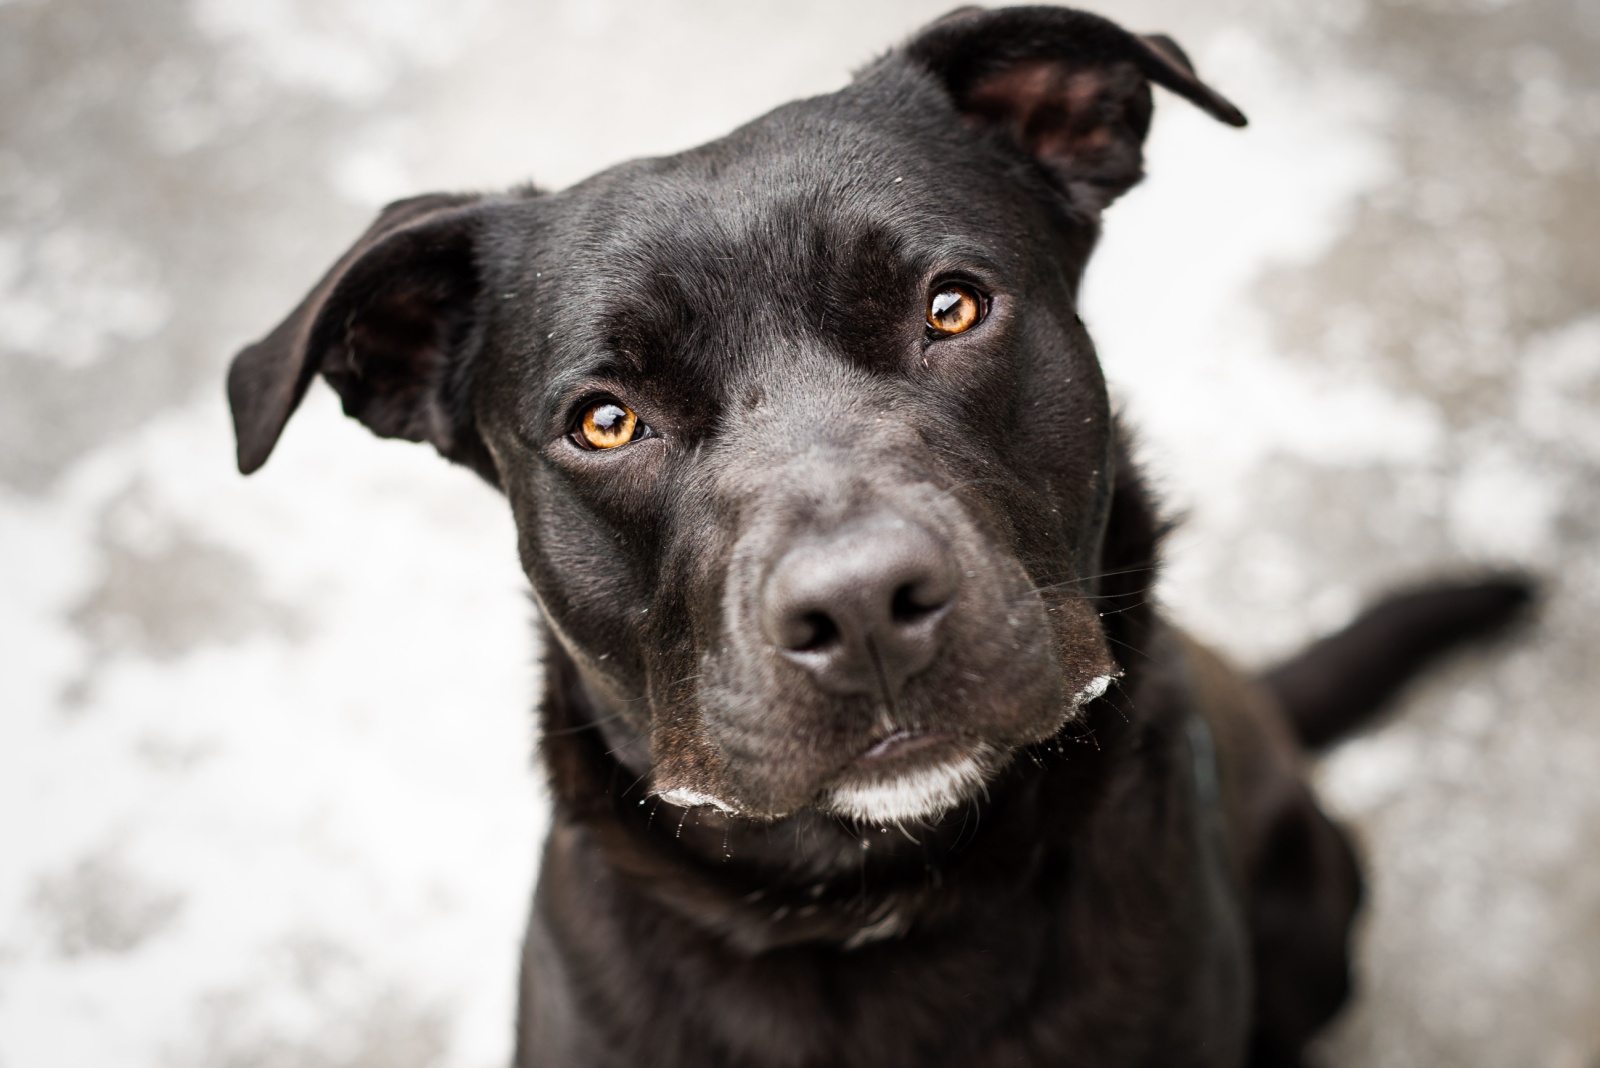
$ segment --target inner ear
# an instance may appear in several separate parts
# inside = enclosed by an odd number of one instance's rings
[[[1097,15],[1056,7],[1022,7],[996,10],[964,8],[936,21],[909,42],[900,54],[934,74],[968,124],[1029,155],[1064,196],[1069,207],[1090,218],[1142,176],[1142,143],[1149,128],[1152,108],[1150,82],[1162,85],[1230,125],[1244,125],[1244,115],[1198,79],[1181,49],[1167,37],[1136,35]]]
[[[1148,131],[1152,112],[1152,98],[1144,75],[1130,62],[1076,68],[1044,58],[1019,62],[976,79],[965,93],[965,114],[972,125],[1005,131],[1018,146],[1041,163],[1073,196],[1079,207],[1098,211],[1142,177],[1142,143]]]
[[[313,377],[319,372],[341,397],[345,411],[380,436],[431,442],[446,458],[468,465],[492,483],[498,481],[492,459],[477,431],[472,411],[471,376],[482,330],[484,271],[481,255],[482,234],[496,202],[473,195],[434,194],[391,204],[290,314],[267,337],[239,352],[229,372],[228,392],[236,429],[240,470],[248,474],[263,465]]]
[[[320,367],[324,378],[339,394],[346,414],[359,420],[380,436],[432,442],[448,457],[459,450],[467,413],[454,410],[465,403],[463,385],[480,282],[470,233],[463,228],[407,234],[392,240],[355,266],[332,294],[312,340],[312,351],[324,353]]]

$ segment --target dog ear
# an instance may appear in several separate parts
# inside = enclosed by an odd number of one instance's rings
[[[1004,138],[1034,158],[1075,208],[1092,216],[1142,178],[1142,143],[1148,129],[1152,106],[1148,82],[1153,81],[1191,101],[1216,118],[1235,127],[1246,125],[1245,115],[1197,78],[1185,54],[1169,37],[1136,35],[1096,15],[1056,7],[1022,7],[990,11],[970,6],[952,12],[923,30],[904,47],[904,54],[936,75],[970,124]]]
[[[265,463],[289,418],[317,372],[341,395],[344,411],[380,436],[430,442],[447,458],[470,466],[495,483],[493,463],[472,422],[467,376],[478,339],[478,303],[483,281],[478,252],[484,201],[478,196],[433,194],[392,203],[279,326],[235,357],[228,376],[228,395],[235,427],[239,470],[248,475]]]

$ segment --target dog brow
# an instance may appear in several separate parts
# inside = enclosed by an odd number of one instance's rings
[[[935,244],[927,257],[935,266],[946,267],[958,264],[986,272],[1001,273],[1001,266],[992,250],[975,243],[965,236],[946,236]]]

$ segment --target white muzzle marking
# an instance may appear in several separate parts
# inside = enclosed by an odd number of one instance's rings
[[[717,797],[687,788],[675,788],[657,794],[662,800],[679,807],[692,808],[706,806],[715,808],[726,814],[737,814],[735,807]]]
[[[1075,707],[1081,707],[1099,698],[1105,694],[1114,678],[1112,674],[1104,674],[1091,679],[1076,695],[1073,702]]]
[[[942,814],[972,797],[983,786],[984,774],[979,761],[969,754],[930,768],[917,769],[886,781],[860,785],[840,785],[829,789],[825,805],[833,812],[862,822],[889,825],[921,820]]]

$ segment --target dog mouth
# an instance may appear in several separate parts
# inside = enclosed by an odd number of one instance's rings
[[[902,728],[890,732],[868,747],[854,763],[867,767],[891,766],[897,762],[909,759],[917,759],[918,754],[948,746],[957,739],[947,732],[926,730],[921,728]]]
[[[902,728],[891,732],[872,743],[826,786],[817,806],[833,814],[861,823],[887,826],[926,821],[937,817],[981,794],[1000,754],[991,744],[952,733],[915,728]]]

